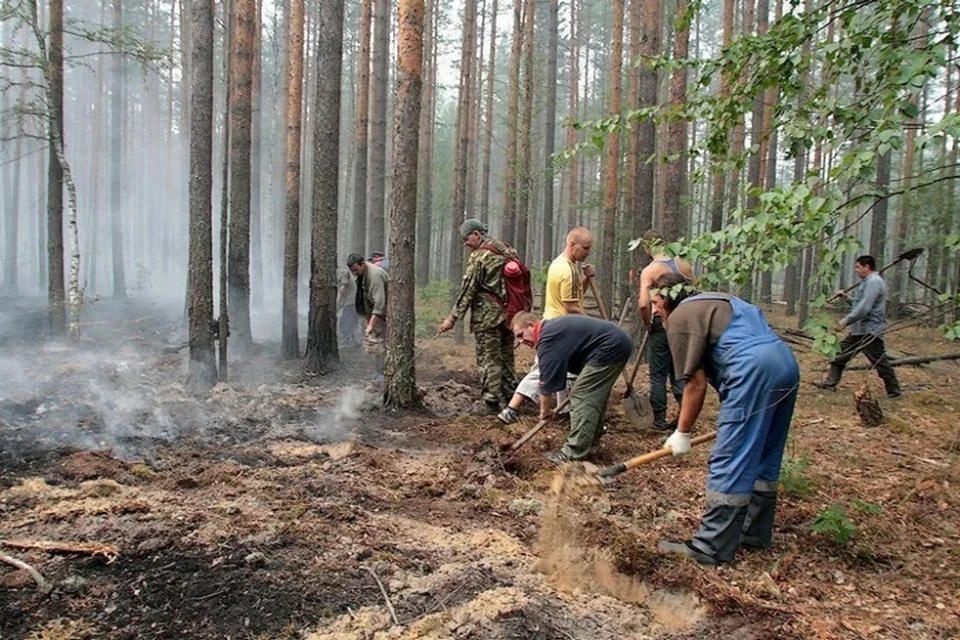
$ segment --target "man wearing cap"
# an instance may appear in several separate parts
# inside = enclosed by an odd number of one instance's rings
[[[731,562],[739,545],[764,548],[771,546],[781,463],[799,387],[799,370],[792,351],[769,326],[760,309],[729,294],[696,292],[681,273],[666,273],[656,280],[650,293],[653,306],[666,328],[677,377],[686,381],[677,428],[664,444],[677,456],[691,449],[691,430],[702,408],[708,383],[718,390],[720,398],[716,442],[710,455],[705,508],[698,531],[686,542],[660,542],[659,552],[686,556],[705,566]]]
[[[347,257],[347,266],[356,278],[357,290],[355,300],[356,313],[365,319],[364,338],[364,345],[366,352],[376,355],[377,380],[382,381],[384,376],[385,354],[384,356],[383,338],[386,332],[387,297],[389,277],[386,271],[374,264],[367,262],[360,254],[352,253]]]
[[[633,349],[632,337],[614,323],[580,314],[570,314],[547,320],[539,320],[531,313],[516,314],[512,324],[514,338],[536,349],[540,373],[540,419],[545,420],[554,416],[553,394],[566,388],[568,373],[577,376],[570,393],[570,427],[567,440],[560,451],[548,455],[548,459],[558,463],[585,458],[598,443],[603,433],[603,421],[611,390],[625,367]]]
[[[585,314],[583,307],[584,294],[595,275],[595,268],[589,264],[580,265],[590,254],[593,242],[593,235],[586,227],[576,227],[567,233],[565,250],[548,267],[543,316],[544,321],[569,314]],[[498,419],[505,424],[511,424],[518,421],[520,408],[527,399],[537,403],[539,396],[540,369],[536,357],[532,367],[519,383],[508,406],[498,415]],[[562,401],[565,389],[558,393],[558,402]]]
[[[469,309],[471,313],[471,330],[474,335],[477,361],[481,379],[482,399],[474,407],[472,413],[479,415],[496,415],[507,402],[516,386],[514,363],[514,345],[513,334],[505,324],[506,289],[503,279],[503,269],[508,260],[518,256],[513,248],[499,240],[487,235],[487,225],[476,219],[466,219],[460,228],[460,235],[471,253],[465,267],[460,290],[451,313],[438,328],[439,333],[450,331]]]

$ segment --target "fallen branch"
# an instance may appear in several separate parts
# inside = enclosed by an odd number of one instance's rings
[[[0,561],[15,567],[18,569],[26,571],[36,583],[38,588],[42,593],[47,594],[52,590],[52,587],[35,568],[25,562],[11,556],[0,553]]]
[[[393,605],[383,584],[373,569],[365,566],[360,567],[367,571],[375,580],[382,594],[391,617],[395,626],[399,626],[399,622]]]
[[[79,543],[48,541],[0,540],[0,544],[14,548],[23,549],[39,550],[50,553],[76,553],[103,557],[111,564],[119,555],[119,550],[115,545],[99,543]]]
[[[919,356],[902,358],[888,361],[891,367],[902,366],[918,365],[941,361],[960,360],[960,353],[952,353],[950,354],[931,356]],[[865,365],[861,364],[848,367],[849,370],[872,370],[874,365]]]

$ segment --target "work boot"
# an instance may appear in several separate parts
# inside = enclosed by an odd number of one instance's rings
[[[545,458],[549,461],[557,464],[561,464],[567,462],[569,462],[573,459],[571,458],[561,451],[545,454]]]
[[[819,381],[813,383],[814,386],[820,389],[832,391],[835,391],[837,385],[838,384],[828,379]]]
[[[831,364],[827,376],[821,381],[813,383],[815,387],[826,390],[835,390],[839,382],[842,375],[843,369],[837,365]]]
[[[701,565],[708,566],[717,566],[721,563],[712,557],[695,549],[689,541],[681,543],[677,542],[661,541],[658,545],[657,549],[658,553],[666,555],[680,555],[688,557],[692,559]]]
[[[700,527],[690,543],[699,552],[709,556],[719,562],[732,562],[741,537],[748,509],[747,504],[740,506],[718,503],[712,504],[708,501],[706,510],[701,517]],[[743,496],[745,502],[750,499],[746,496]],[[749,534],[756,535],[754,529]]]
[[[777,492],[774,487],[772,491],[766,491],[754,490],[744,519],[740,544],[749,547],[767,549],[772,546],[773,528],[777,499]]]
[[[666,420],[666,412],[661,413],[659,412],[655,412],[653,421],[650,427],[652,430],[662,432],[671,431],[675,429],[676,421],[669,423]]]
[[[512,424],[517,422],[519,418],[518,412],[513,408],[508,406],[499,413],[497,417],[498,417],[499,421],[506,425]]]
[[[476,402],[475,402],[470,411],[470,415],[479,416],[496,416],[500,411],[500,406],[498,402],[494,401],[489,401],[481,400]]]

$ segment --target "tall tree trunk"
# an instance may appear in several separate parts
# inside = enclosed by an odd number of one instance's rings
[[[470,85],[469,106],[468,156],[467,163],[467,178],[465,196],[465,217],[474,218],[478,217],[476,210],[476,193],[479,156],[480,118],[481,120],[483,88],[483,52],[486,23],[486,0],[480,6],[480,17],[479,30],[475,20],[473,39],[475,79]]]
[[[359,29],[359,53],[357,63],[357,74],[356,103],[354,188],[351,242],[351,251],[366,255],[367,209],[368,169],[368,145],[370,106],[371,25],[373,0],[363,0]]]
[[[549,0],[548,46],[547,76],[545,85],[547,93],[545,109],[544,160],[545,165],[543,207],[543,219],[540,257],[542,263],[550,260],[554,251],[553,243],[555,222],[554,201],[554,189],[555,179],[553,166],[553,156],[555,149],[557,81],[559,13],[559,0]]]
[[[871,219],[871,229],[869,250],[871,255],[880,263],[885,263],[884,255],[885,251],[887,222],[889,202],[888,193],[891,174],[891,151],[887,152],[879,156],[877,163],[876,184],[876,189],[879,195],[874,204]]]
[[[637,210],[637,191],[638,171],[640,159],[639,154],[640,137],[637,122],[631,123],[626,135],[628,144],[624,169],[625,197],[623,218],[630,238],[638,238],[646,231],[641,227]],[[631,0],[628,6],[625,10],[629,12],[629,20],[628,91],[626,109],[631,110],[639,109],[639,69],[636,65],[640,61],[643,6],[639,0]],[[638,254],[644,252],[640,250],[630,254],[624,253],[631,267],[638,265]]]
[[[190,111],[189,222],[190,226],[188,284],[189,298],[189,363],[186,385],[194,389],[208,389],[215,384],[217,376],[214,348],[213,314],[212,199],[213,180],[212,176],[214,56],[213,51],[215,0],[191,0],[190,5]]]
[[[247,350],[252,344],[250,316],[250,231],[252,86],[255,18],[254,13],[255,0],[235,0],[231,45],[230,95],[230,212],[228,266],[228,309],[232,334],[238,349]]]
[[[126,82],[123,65],[125,60],[122,55],[114,55],[112,62],[113,89],[111,97],[111,254],[113,285],[113,297],[126,298],[125,273],[123,255],[123,241],[122,224],[123,220],[122,201],[122,191],[123,177],[121,173],[123,135],[122,134],[123,120],[122,116],[126,108]],[[112,13],[114,29],[123,29],[122,0],[113,0]]]
[[[484,128],[483,156],[481,173],[480,218],[484,223],[488,222],[489,217],[490,170],[492,138],[494,118],[494,81],[496,73],[496,57],[498,0],[493,0],[491,19],[490,39],[487,70],[487,89]]]
[[[399,0],[399,15],[397,82],[394,125],[394,170],[392,182],[390,225],[390,254],[394,261],[387,307],[388,327],[384,405],[394,407],[409,407],[418,403],[414,356],[415,324],[415,283],[414,270],[417,197],[418,154],[424,19],[424,0]]]
[[[795,315],[797,302],[801,292],[799,279],[803,261],[803,255],[801,254],[797,262],[793,262],[786,267],[784,279],[784,298],[786,302],[786,315],[791,316]],[[793,180],[796,184],[803,179],[806,169],[806,151],[804,147],[798,146],[794,160],[794,167]]]
[[[432,212],[433,178],[432,174],[433,136],[435,113],[436,54],[437,47],[434,26],[436,15],[434,7],[437,0],[427,0],[425,10],[423,39],[424,47],[423,58],[426,62],[426,69],[423,74],[427,81],[422,83],[422,96],[419,126],[419,150],[418,173],[420,174],[418,195],[419,199],[416,244],[416,282],[421,286],[429,285],[432,238]]]
[[[570,37],[568,67],[568,119],[577,120],[579,116],[579,82],[580,28],[578,16],[578,0],[570,0]],[[579,157],[577,156],[570,161],[568,169],[567,186],[567,212],[566,223],[569,230],[577,225],[578,201],[578,181],[577,177]],[[566,136],[566,145],[569,150],[577,144],[578,136],[576,128],[568,125]],[[643,0],[633,0],[638,4]]]
[[[723,228],[724,194],[726,187],[726,171],[719,161],[726,160],[726,156],[722,155],[712,159],[715,165],[713,180],[713,188],[711,206],[711,220],[710,231],[717,232]],[[736,0],[724,0],[723,17],[723,28],[722,45],[725,50],[731,45],[734,26],[734,17]],[[729,71],[725,70],[721,76],[721,85],[720,92],[722,100],[729,97],[731,89],[731,79]]]
[[[339,361],[336,327],[337,276],[337,234],[339,191],[339,150],[341,79],[343,36],[343,0],[324,0],[320,5],[314,145],[311,264],[310,308],[306,355],[306,370],[316,373],[323,373],[338,367]]]
[[[450,247],[451,255],[449,276],[453,289],[450,295],[455,296],[458,289],[463,267],[463,248],[462,239],[459,234],[459,228],[464,219],[467,173],[467,163],[469,147],[469,126],[470,98],[474,60],[473,46],[476,30],[476,3],[469,2],[464,5],[460,86],[456,122],[456,132],[453,200],[450,233]]]
[[[766,149],[765,132],[763,128],[764,106],[765,93],[761,91],[754,97],[750,129],[750,144],[753,151],[750,155],[748,167],[748,183],[746,207],[750,215],[755,214],[760,204],[759,192],[762,188],[763,180],[764,157]],[[769,13],[769,0],[755,0],[756,18],[755,26],[757,35],[762,36],[766,33]],[[747,282],[742,291],[742,296],[746,299],[751,299],[753,292],[752,283]]]
[[[600,297],[609,303],[613,297],[615,277],[616,233],[618,213],[620,146],[620,132],[613,132],[607,138],[606,161],[600,269]],[[614,118],[621,115],[622,107],[622,60],[624,15],[625,11],[624,0],[613,0],[613,27],[611,36],[609,117]]]
[[[304,0],[291,0],[286,43],[287,73],[286,154],[285,189],[286,194],[284,234],[282,343],[281,350],[283,358],[291,359],[299,356],[298,283],[301,173],[301,138],[303,67]]]
[[[48,301],[51,327],[54,334],[63,334],[66,328],[66,322],[63,243],[63,171],[56,154],[56,140],[58,128],[63,121],[63,0],[49,0],[49,52],[47,73],[50,84],[48,92],[50,98],[48,123],[49,149],[47,195],[48,208],[47,223],[47,241]]]
[[[219,262],[218,349],[218,379],[225,382],[228,378],[229,320],[228,289],[228,243],[230,211],[230,171],[231,107],[232,96],[229,88],[233,62],[232,47],[232,27],[234,20],[234,0],[226,0],[224,7],[224,36],[223,53],[225,86],[221,154],[222,167],[221,180],[220,220],[219,237]]]
[[[375,0],[374,14],[373,63],[370,96],[370,155],[368,171],[367,232],[367,248],[371,251],[383,251],[385,244],[385,218],[386,146],[386,116],[388,96],[388,80],[390,4],[387,0]]]
[[[533,50],[535,7],[534,0],[525,0],[524,21],[524,40],[523,44],[524,74],[523,101],[520,128],[520,166],[518,170],[518,186],[516,248],[523,256],[528,256],[528,233],[531,214],[530,198],[532,187],[532,174],[531,170],[532,156],[531,137],[534,79]]]
[[[250,286],[253,309],[262,310],[263,302],[262,216],[261,212],[262,130],[261,92],[262,58],[262,0],[255,0],[252,82],[251,93],[251,165],[250,208]]]
[[[517,133],[519,106],[519,89],[523,35],[523,0],[514,0],[513,15],[513,34],[508,94],[507,137],[507,149],[504,160],[504,201],[501,228],[501,239],[507,243],[515,244],[517,225]]]
[[[656,170],[657,160],[652,158],[656,151],[656,142],[657,127],[652,118],[646,118],[637,125],[639,139],[636,190],[636,226],[644,231],[653,227]],[[643,1],[641,48],[641,55],[646,60],[661,54],[662,7],[660,0],[633,0],[633,2]],[[659,73],[648,62],[642,62],[639,71],[639,108],[644,109],[655,107],[657,103],[657,89],[659,82]],[[647,263],[645,251],[635,251],[635,267],[640,268]]]
[[[670,119],[667,129],[667,155],[670,159],[665,169],[665,198],[663,204],[663,236],[669,240],[674,240],[686,234],[687,208],[689,204],[687,170],[687,122],[681,118]],[[673,47],[673,61],[682,61],[687,58],[689,45],[689,25],[683,22],[683,16],[687,10],[688,4],[687,0],[678,0],[676,10],[677,16]],[[670,86],[670,104],[678,108],[686,101],[687,70],[685,65],[674,70]]]

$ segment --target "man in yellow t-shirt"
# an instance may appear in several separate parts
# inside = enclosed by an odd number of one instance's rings
[[[594,265],[586,264],[580,265],[590,254],[593,242],[593,235],[586,227],[576,227],[567,234],[565,249],[551,264],[548,270],[544,304],[543,321],[570,314],[585,314],[583,307],[584,294],[595,275]],[[536,359],[531,369],[519,384],[508,406],[498,415],[498,419],[506,425],[518,421],[519,409],[525,400],[537,402],[539,395],[539,369]]]

